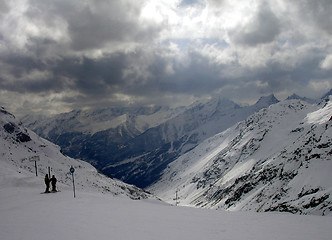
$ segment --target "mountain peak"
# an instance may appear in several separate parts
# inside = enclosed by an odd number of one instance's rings
[[[267,96],[263,96],[256,102],[255,106],[266,107],[267,107],[271,105],[279,102],[279,100],[273,95],[275,94],[272,94]]]
[[[329,96],[332,95],[332,89],[330,89],[330,91],[325,94],[321,99],[324,99]]]
[[[218,106],[219,105],[227,105],[231,106],[235,108],[235,107],[239,107],[237,106],[239,105],[234,102],[226,98],[219,96],[217,99]]]
[[[287,96],[289,97],[285,100],[297,99],[301,99],[303,98],[298,95],[294,93],[290,96]]]
[[[316,101],[314,100],[309,98],[303,97],[300,96],[294,93],[295,94],[293,94],[286,99],[287,100],[300,100],[305,101],[309,103],[313,103]]]

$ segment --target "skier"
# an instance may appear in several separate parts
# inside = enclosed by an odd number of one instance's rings
[[[52,192],[56,192],[57,191],[56,188],[56,184],[57,180],[54,174],[50,180],[52,185]]]
[[[45,194],[46,193],[50,193],[49,189],[50,187],[50,180],[48,176],[48,174],[46,174],[45,177],[44,181],[46,186]]]

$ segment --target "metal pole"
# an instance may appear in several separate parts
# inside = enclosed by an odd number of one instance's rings
[[[50,166],[49,168],[48,166],[49,177],[51,178]]]
[[[74,198],[76,197],[75,190],[74,176],[74,173],[72,173],[73,186]]]
[[[37,161],[35,161],[35,166],[36,176],[38,176],[37,169]]]
[[[71,175],[72,174],[73,185],[74,199],[76,196],[75,189],[74,176],[75,168],[74,170],[73,166],[71,166],[70,171]]]

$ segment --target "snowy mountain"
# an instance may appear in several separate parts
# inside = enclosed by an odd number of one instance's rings
[[[304,97],[299,96],[296,94],[294,94],[290,96],[285,100],[300,100],[310,103],[315,104],[313,103],[318,103],[319,101],[320,100],[316,100]]]
[[[299,100],[287,100],[270,106],[252,115],[245,120],[212,137],[207,139],[192,150],[181,156],[173,162],[163,171],[161,179],[147,189],[171,204],[176,201],[181,205],[207,208],[233,210],[270,211],[284,211],[293,213],[306,214],[331,215],[332,209],[332,180],[331,176],[332,166],[332,128],[332,100],[330,96],[319,104],[312,104]],[[177,196],[177,200],[173,199]]]
[[[213,98],[207,102],[198,102],[186,108],[169,109],[164,107],[144,108],[110,108],[91,111],[75,111],[46,118],[31,116],[26,116],[22,120],[26,126],[41,136],[53,142],[61,147],[62,152],[72,157],[82,159],[92,164],[105,174],[122,180],[140,187],[146,187],[158,179],[162,170],[177,157],[196,146],[205,139],[224,130],[262,108],[279,101],[271,95],[266,97],[262,97],[255,105],[247,107],[241,107],[233,102],[219,97]]]
[[[64,156],[59,152],[59,147],[37,136],[29,130],[23,127],[18,120],[4,109],[0,107],[0,217],[0,239],[13,240],[21,239],[30,240],[42,239],[46,238],[51,240],[64,239],[97,240],[112,239],[116,240],[125,239],[135,239],[139,240],[154,239],[164,240],[173,239],[209,240],[222,239],[236,240],[243,239],[265,240],[267,238],[277,240],[289,239],[298,240],[310,240],[314,239],[329,240],[332,232],[331,228],[332,218],[317,216],[303,216],[287,214],[268,213],[214,211],[205,209],[174,207],[157,200],[136,188],[98,174],[96,170],[87,163]],[[40,194],[44,189],[43,176],[51,166],[51,174],[55,174],[59,180],[58,187],[61,191],[56,193],[46,194]],[[75,178],[77,193],[76,198],[73,198],[70,175],[68,171],[70,166],[75,166]],[[34,163],[27,160],[28,156],[41,156],[38,162],[38,177],[35,176]],[[308,116],[308,121],[315,121],[322,113]],[[132,201],[139,198],[141,201]]]
[[[262,97],[255,105],[246,107],[241,107],[233,102],[219,97],[214,98],[207,102],[195,103],[182,113],[158,126],[149,129],[140,135],[132,139],[125,144],[116,153],[112,153],[113,159],[103,162],[102,171],[106,174],[143,188],[158,180],[160,176],[161,171],[167,167],[167,165],[178,157],[196,146],[205,139],[214,135],[224,130],[262,108],[278,101],[273,95],[266,97]]]
[[[22,123],[2,107],[0,109],[0,131],[1,181],[16,186],[25,186],[31,184],[40,186],[40,191],[44,191],[44,185],[43,178],[50,167],[51,175],[56,175],[58,182],[58,187],[60,190],[71,189],[72,185],[71,173],[68,172],[72,165],[76,170],[75,173],[76,189],[79,191],[97,191],[103,193],[109,193],[113,195],[119,195],[128,197],[132,199],[152,198],[151,195],[136,187],[107,177],[97,172],[97,170],[88,163],[65,156],[60,151],[61,148],[38,136],[27,128],[23,127]],[[37,166],[37,174],[35,168],[35,163],[30,161],[30,157],[38,156],[40,160],[36,162]]]
[[[174,109],[163,107],[115,108],[109,108],[94,110],[79,110],[48,117],[28,115],[23,118],[24,125],[36,132],[39,135],[53,142],[61,147],[62,152],[74,158],[82,159],[93,164],[98,168],[102,161],[107,161],[115,153],[122,148],[125,143],[137,136],[146,130],[170,119],[183,111],[181,107]]]
[[[143,132],[147,129],[156,126],[165,121],[175,116],[183,111],[181,107],[173,109],[166,107],[137,107],[139,108],[130,107],[124,108],[115,107],[105,108],[94,110],[75,110],[70,112],[48,117],[43,116],[27,115],[21,119],[24,124],[31,129],[34,129],[40,136],[51,137],[54,135],[60,136],[62,134],[70,132],[79,132],[83,134],[88,134],[92,135],[99,132],[109,129],[114,129],[119,128],[119,130],[127,130],[130,134],[128,135],[134,136]],[[130,128],[133,132],[131,133]]]
[[[261,97],[256,103],[254,106],[256,110],[261,110],[259,109],[265,108],[271,105],[279,102],[279,100],[272,94],[270,95]]]

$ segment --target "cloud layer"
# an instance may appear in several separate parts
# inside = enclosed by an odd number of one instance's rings
[[[80,108],[135,104],[140,105],[175,105],[188,104],[198,98],[219,94],[239,102],[250,103],[256,100],[260,95],[274,93],[281,98],[294,93],[310,97],[318,97],[332,87],[332,2],[327,0],[312,1],[308,0],[292,2],[284,0],[260,1],[172,0],[107,1],[49,0],[26,0],[10,1],[0,0],[0,103],[20,116],[30,111],[49,114]]]

